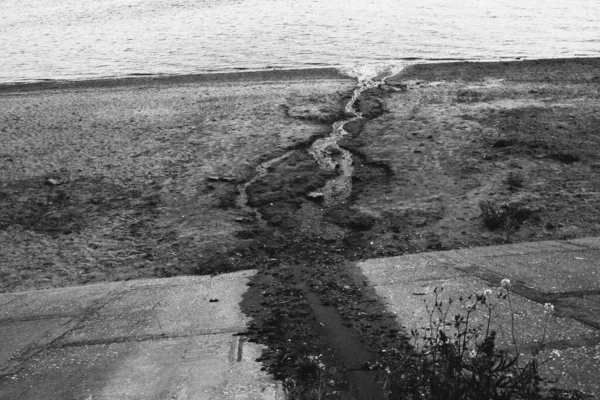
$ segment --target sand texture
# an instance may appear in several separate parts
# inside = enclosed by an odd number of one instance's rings
[[[6,93],[0,96],[0,272],[2,291],[27,290],[99,281],[170,275],[193,269],[215,248],[220,251],[241,245],[234,235],[240,228],[240,210],[235,207],[238,183],[248,179],[261,159],[308,140],[313,136],[326,134],[329,128],[328,107],[338,112],[338,92],[350,90],[354,81],[347,79],[308,79],[207,82],[139,85],[130,87],[47,89]],[[322,113],[328,118],[326,125],[317,119]],[[287,113],[298,113],[302,118],[293,119]],[[303,104],[318,104],[311,109]]]
[[[329,135],[333,123],[350,117],[344,110],[356,82],[333,73],[281,73],[194,78],[184,77],[103,82],[25,85],[0,89],[0,291],[11,291],[81,284],[89,282],[196,273],[214,273],[288,263],[353,261],[366,258],[503,243],[596,236],[600,234],[600,102],[599,59],[491,63],[462,63],[413,66],[388,80],[388,84],[364,92],[354,106],[364,117],[346,125],[339,147],[352,153],[351,195],[340,203],[324,204],[318,191],[340,171],[320,169],[308,150],[315,139]],[[340,149],[326,149],[334,160]]]

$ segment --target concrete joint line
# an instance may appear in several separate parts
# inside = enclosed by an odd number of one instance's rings
[[[1,305],[4,306],[8,305],[16,301],[21,299],[21,298],[25,296],[21,295],[18,295],[20,296],[15,296],[14,298],[3,304]]]
[[[569,338],[550,341],[545,342],[543,348],[545,350],[563,350],[575,348],[587,347],[591,347],[600,344],[600,335],[595,337],[584,337],[573,339]]]
[[[241,329],[229,329],[217,330],[209,332],[198,332],[175,334],[150,334],[134,336],[120,336],[104,339],[95,339],[75,341],[63,343],[56,343],[54,342],[48,345],[47,348],[56,349],[75,347],[91,346],[109,344],[133,342],[141,342],[158,340],[175,339],[189,338],[193,337],[206,336],[225,334],[229,333],[235,336]]]
[[[560,241],[562,242],[571,245],[581,247],[581,251],[588,250],[594,250],[599,248],[597,246],[589,245],[585,243],[579,242],[575,242],[576,238],[575,240],[570,240]]]
[[[586,296],[600,295],[600,289],[598,290],[587,290],[571,291],[556,293],[557,297],[557,298],[578,297],[582,298]]]
[[[10,318],[0,319],[0,325],[14,323],[27,322],[47,320],[58,319],[68,318],[71,320],[76,319],[80,319],[80,316],[67,314],[50,314],[48,315],[42,315],[32,316],[21,318]]]
[[[242,361],[243,353],[243,345],[247,338],[239,336],[238,339],[237,354],[236,358],[235,358],[237,362],[241,362]]]

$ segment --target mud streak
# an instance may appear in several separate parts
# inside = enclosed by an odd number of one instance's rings
[[[237,199],[236,204],[239,208],[251,214],[255,214],[257,217],[256,219],[258,223],[263,223],[264,221],[258,209],[248,206],[248,199],[247,188],[251,186],[255,182],[265,176],[268,172],[269,168],[283,161],[291,155],[296,150],[290,150],[282,155],[264,162],[260,164],[256,167],[254,176],[249,180],[239,185],[238,186],[239,195]]]

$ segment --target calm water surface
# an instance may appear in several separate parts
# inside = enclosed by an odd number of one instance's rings
[[[256,0],[0,0],[0,83],[49,79],[81,79],[138,74],[178,74],[242,69],[297,68],[352,65],[358,63],[394,63],[408,59],[462,59],[481,60],[583,56],[600,56],[600,0]]]

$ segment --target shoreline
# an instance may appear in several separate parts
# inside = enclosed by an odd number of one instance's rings
[[[0,94],[27,91],[35,91],[61,89],[80,89],[113,88],[139,86],[208,83],[263,82],[272,81],[346,79],[355,79],[332,67],[330,68],[290,69],[282,69],[251,71],[207,73],[178,75],[151,75],[93,79],[85,80],[59,80],[17,83],[0,83]]]
[[[48,80],[29,82],[16,82],[0,83],[0,94],[24,91],[31,91],[65,89],[78,89],[111,88],[169,84],[219,83],[230,82],[258,82],[296,80],[356,79],[344,73],[340,67],[318,67],[316,68],[300,68],[217,72],[175,75],[167,74],[112,77],[76,80]],[[406,67],[429,68],[442,65],[448,68],[453,68],[470,65],[477,65],[481,70],[493,67],[516,63],[523,64],[525,69],[530,64],[542,64],[550,66],[555,66],[571,62],[596,64],[600,62],[600,57],[567,57],[563,58],[493,60],[426,60],[422,59],[406,60]],[[403,75],[406,68],[397,75]]]

